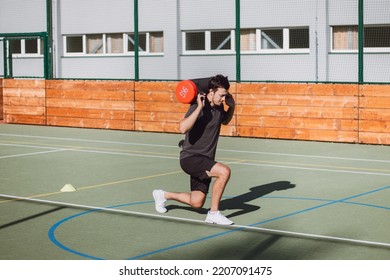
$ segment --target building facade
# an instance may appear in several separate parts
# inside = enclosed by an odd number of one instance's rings
[[[50,68],[51,77],[63,79],[119,79],[176,80],[208,76],[218,73],[226,74],[233,80],[238,77],[243,81],[328,82],[359,82],[359,72],[364,74],[364,82],[388,83],[390,75],[390,4],[388,0],[364,0],[363,4],[364,34],[362,41],[364,53],[359,57],[359,0],[269,0],[265,1],[249,0],[139,0],[108,0],[0,0],[0,77],[45,77],[45,66]],[[46,45],[50,57],[49,64],[43,59]],[[46,33],[49,44],[44,41],[41,33]],[[358,67],[364,67],[361,72]]]

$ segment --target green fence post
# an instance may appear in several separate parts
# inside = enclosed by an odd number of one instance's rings
[[[364,82],[364,0],[359,0],[358,7],[358,81],[360,84]]]
[[[8,41],[5,37],[3,40],[3,53],[4,69],[4,78],[7,78],[8,69],[7,60],[7,43]]]
[[[236,82],[238,82],[238,84],[241,80],[241,59],[240,40],[240,0],[236,0],[235,4],[236,22],[235,39],[236,59]]]
[[[52,7],[51,0],[46,0],[46,35],[44,41],[45,54],[44,55],[44,78],[47,79],[51,79],[52,77],[52,24]]]
[[[43,35],[44,52],[44,79],[49,79],[49,61],[49,57],[48,59],[49,53],[48,38],[47,33],[44,37]]]
[[[138,26],[138,0],[134,0],[134,64],[135,78],[134,76],[135,81],[139,81],[139,40],[138,35],[139,37]]]
[[[8,40],[8,73],[7,77],[10,78],[14,77],[13,76],[13,62],[12,58],[13,54],[12,49],[12,41]]]

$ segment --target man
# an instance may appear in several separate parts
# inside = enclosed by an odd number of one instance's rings
[[[215,161],[216,150],[220,132],[221,124],[227,125],[232,119],[235,107],[235,103],[233,98],[228,92],[230,85],[227,77],[221,75],[217,75],[210,78],[208,84],[208,91],[206,95],[202,94],[198,94],[196,101],[191,104],[184,118],[180,123],[180,132],[186,135],[185,137],[180,155],[180,164],[184,172],[190,175],[190,180],[191,192],[171,192],[160,190],[154,190],[153,195],[155,202],[155,207],[157,212],[164,213],[167,211],[165,204],[167,200],[174,200],[189,205],[194,208],[200,208],[204,205],[212,178],[216,178],[211,191],[212,195],[210,209],[207,215],[205,222],[214,224],[229,225],[234,223],[219,212],[219,206],[224,190],[230,178],[231,172],[230,168],[226,165]],[[223,101],[229,106],[227,111],[224,110]]]

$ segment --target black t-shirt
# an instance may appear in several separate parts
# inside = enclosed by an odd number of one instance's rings
[[[215,158],[217,145],[220,131],[221,125],[225,118],[226,114],[222,105],[221,106],[213,107],[206,101],[205,105],[202,110],[197,120],[194,125],[190,131],[186,133],[185,138],[180,156],[180,158],[185,158],[194,155],[203,155],[208,157],[214,160]],[[193,112],[194,112],[198,105],[195,103],[191,104],[185,116],[188,117]]]

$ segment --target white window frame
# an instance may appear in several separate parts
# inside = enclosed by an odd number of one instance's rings
[[[74,35],[74,34],[63,35],[64,57],[81,56],[115,56],[134,55],[134,51],[128,51],[128,44],[129,34],[133,33],[122,33],[122,38],[123,49],[121,53],[107,53],[107,35],[112,34],[117,34],[115,33],[104,33],[95,35],[102,35],[103,49],[102,53],[87,53],[87,34]],[[71,37],[82,37],[82,52],[67,52],[67,38]],[[140,54],[143,55],[153,56],[158,55],[163,55],[165,51],[161,52],[150,52],[150,33],[157,33],[162,32],[164,41],[164,35],[163,31],[152,31],[150,32],[144,32],[141,34],[146,34],[146,51],[140,50]],[[93,35],[95,34],[90,34]]]
[[[205,54],[234,54],[235,50],[235,34],[234,30],[204,30],[202,31],[182,31],[182,42],[183,54],[193,55],[200,54],[204,55]],[[226,32],[224,31],[229,31],[230,33],[231,46],[230,49],[226,50],[212,50],[211,47],[211,33],[214,32]],[[205,34],[205,50],[186,50],[186,37],[187,33],[191,33],[193,32],[204,32]]]
[[[289,48],[290,33],[290,29],[301,29],[305,28],[309,29],[309,27],[305,26],[303,27],[296,27],[274,28],[260,29],[262,28],[244,28],[247,29],[255,29],[255,43],[256,47],[255,50],[240,51],[244,54],[291,54],[289,53],[297,54],[306,54],[310,53],[310,35],[309,38],[309,48]],[[202,31],[193,30],[189,31],[182,31],[182,47],[184,55],[192,55],[225,54],[231,54],[235,53],[235,31],[230,29],[231,35],[231,48],[228,50],[211,50],[211,32],[225,31],[227,30],[204,30]],[[261,40],[261,34],[262,30],[271,30],[274,29],[283,30],[283,48],[277,49],[262,49]],[[187,34],[194,32],[205,32],[205,50],[186,50],[186,38]]]
[[[334,27],[339,27],[337,26],[331,26],[330,29],[331,30],[330,35],[330,52],[333,53],[357,53],[359,52],[358,48],[356,49],[334,49],[333,46],[333,32]],[[362,50],[366,53],[390,53],[390,47],[383,48],[381,47],[374,48],[372,47],[370,48],[364,47],[364,50]],[[345,26],[349,26],[353,27],[358,25],[342,25]],[[381,25],[384,26],[390,26],[388,25]],[[366,26],[369,27],[371,26]]]
[[[310,35],[309,38],[309,48],[290,48],[290,29],[294,29],[303,28],[305,27],[289,27],[287,28],[273,28],[261,29],[257,29],[256,35],[257,46],[257,50],[256,52],[268,54],[291,53],[310,53]],[[261,38],[261,34],[263,30],[273,30],[271,29],[278,30],[282,30],[283,34],[283,48],[277,49],[262,49]]]
[[[63,37],[64,55],[65,56],[83,56],[87,55],[86,50],[87,49],[86,44],[86,35],[64,35]],[[69,38],[70,37],[82,37],[82,51],[80,52],[68,52],[67,49],[67,38]]]
[[[42,40],[39,38],[33,38],[37,40],[37,53],[26,53],[26,50],[25,41],[30,39],[19,39],[21,43],[21,53],[14,54],[13,52],[12,57],[15,58],[39,58],[43,57],[43,53],[41,53],[42,44],[43,44]]]
[[[151,52],[150,49],[151,49],[150,44],[150,34],[153,33],[158,33],[162,32],[163,34],[163,41],[164,39],[164,35],[163,31],[152,31],[150,32],[140,32],[140,34],[145,34],[146,36],[146,43],[145,50],[139,50],[139,53],[142,55],[154,56],[155,55],[163,55],[164,53],[164,51],[160,52]],[[124,51],[127,55],[128,54],[134,55],[134,51],[128,51],[129,34],[135,34],[133,33],[125,33],[124,36]]]

